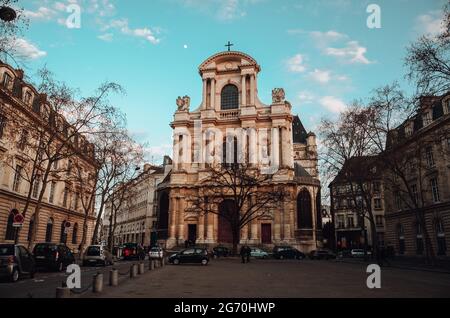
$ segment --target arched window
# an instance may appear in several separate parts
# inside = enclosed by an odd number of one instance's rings
[[[439,218],[435,220],[435,228],[437,244],[437,254],[440,255],[446,255],[447,248],[446,245],[446,240],[444,226],[443,222],[441,218]]]
[[[6,231],[5,240],[10,241],[14,241],[15,239],[17,228],[13,227],[14,219],[15,214],[17,210],[12,210],[9,215],[7,222],[7,226]]]
[[[66,221],[63,221],[61,224],[60,240],[60,244],[61,243],[65,244],[67,241],[67,234],[65,229],[65,225]]]
[[[78,227],[78,223],[75,223],[73,228],[72,237],[72,244],[77,244]]]
[[[323,228],[321,211],[322,211],[321,200],[321,191],[319,190],[316,196],[316,219],[317,229],[321,229]]]
[[[30,219],[28,233],[27,240],[30,241],[31,241],[33,230],[35,223],[35,215],[32,215]]]
[[[403,255],[405,252],[405,245],[404,232],[404,228],[402,224],[398,224],[397,227],[397,231],[399,246],[399,254]]]
[[[415,224],[416,240],[416,251],[417,255],[422,255],[424,250],[423,236],[423,232],[422,225],[418,220]]]
[[[53,226],[54,221],[53,218],[49,218],[48,223],[47,221],[46,232],[46,237],[45,241],[48,242],[52,242]]]
[[[223,110],[238,109],[239,107],[239,93],[238,88],[234,85],[230,84],[225,86],[222,90],[221,95],[221,109]]]
[[[238,142],[237,137],[229,136],[227,136],[224,141],[223,145],[222,162],[222,163],[227,165],[236,164],[238,163]]]
[[[311,197],[308,191],[309,190],[303,189],[299,194],[297,198],[297,221],[298,229],[312,229],[313,227],[312,212]]]

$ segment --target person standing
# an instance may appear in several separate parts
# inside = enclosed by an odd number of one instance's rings
[[[246,246],[246,259],[248,264],[250,261],[251,252],[251,248],[248,246]]]

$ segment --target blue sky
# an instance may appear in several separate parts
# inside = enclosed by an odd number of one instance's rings
[[[24,32],[20,47],[24,56],[28,56],[27,65],[29,74],[45,65],[55,73],[57,77],[88,95],[105,80],[122,84],[127,93],[112,99],[127,115],[129,129],[139,141],[148,143],[148,160],[157,162],[164,153],[171,154],[171,129],[169,125],[176,107],[175,100],[178,95],[190,95],[195,108],[200,102],[202,87],[197,67],[209,56],[223,50],[228,39],[235,44],[234,49],[252,55],[262,67],[259,79],[259,98],[270,105],[272,88],[285,87],[287,99],[294,105],[293,112],[299,114],[308,130],[314,130],[323,116],[334,116],[352,100],[367,97],[374,88],[398,80],[405,89],[412,89],[404,79],[403,59],[406,46],[422,34],[439,32],[441,9],[445,1],[437,0],[392,0],[388,1],[336,0],[100,0],[22,0],[18,3],[25,8],[31,26]],[[69,29],[65,23],[70,14],[65,10],[73,2],[81,7],[81,29]],[[381,8],[381,29],[369,29],[366,22],[369,15],[365,9],[373,2]]]

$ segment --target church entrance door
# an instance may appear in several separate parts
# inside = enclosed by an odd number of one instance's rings
[[[194,243],[196,241],[197,237],[197,225],[195,224],[189,224],[188,227],[188,239],[189,241]]]
[[[219,205],[218,236],[218,243],[226,243],[230,244],[233,243],[232,227],[230,221],[230,219],[234,217],[235,212],[234,211],[234,200],[225,200]]]
[[[262,244],[271,244],[272,242],[272,235],[271,224],[261,224],[261,238]]]

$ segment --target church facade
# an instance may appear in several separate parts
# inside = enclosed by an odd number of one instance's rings
[[[258,75],[261,69],[255,59],[245,53],[233,51],[226,51],[211,56],[200,65],[199,70],[202,81],[203,94],[201,103],[197,109],[191,109],[190,98],[186,96],[177,98],[177,107],[171,127],[173,128],[173,161],[172,170],[158,188],[158,225],[159,237],[165,244],[167,248],[184,244],[186,240],[194,241],[198,244],[207,245],[229,244],[229,234],[225,225],[218,214],[208,213],[204,215],[188,212],[188,198],[196,195],[201,190],[203,181],[208,178],[208,167],[228,158],[223,150],[231,135],[237,143],[245,158],[260,168],[275,167],[275,174],[272,181],[273,185],[283,186],[287,194],[270,215],[254,220],[240,230],[240,244],[270,247],[274,245],[290,245],[307,252],[321,246],[320,183],[318,176],[318,165],[316,137],[313,133],[307,133],[299,117],[292,114],[292,106],[285,98],[284,90],[279,88],[272,91],[272,102],[269,106],[261,102],[258,97]],[[242,133],[245,137],[239,138]]]

